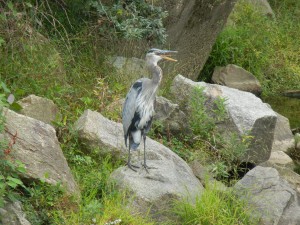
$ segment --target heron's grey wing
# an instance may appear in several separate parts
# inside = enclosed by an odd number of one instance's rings
[[[124,133],[125,138],[127,139],[128,133],[128,131],[134,117],[136,110],[136,101],[138,96],[141,92],[142,88],[142,81],[138,80],[132,86],[126,97],[126,99],[123,106],[122,116],[122,120]]]

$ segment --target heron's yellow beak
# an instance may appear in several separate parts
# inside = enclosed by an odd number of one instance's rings
[[[161,55],[162,58],[167,60],[177,62],[177,60],[170,57],[168,56],[170,55]]]

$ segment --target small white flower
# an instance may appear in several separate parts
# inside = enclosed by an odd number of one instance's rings
[[[117,220],[110,222],[105,223],[104,225],[114,225],[119,224],[122,220],[121,219],[117,219]]]

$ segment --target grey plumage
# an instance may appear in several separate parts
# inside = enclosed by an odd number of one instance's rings
[[[138,168],[138,166],[131,165],[130,158],[130,150],[135,150],[138,148],[143,136],[144,144],[144,163],[143,165],[145,169],[149,168],[146,164],[145,146],[146,136],[150,129],[154,112],[154,104],[157,90],[161,81],[162,77],[162,69],[156,64],[162,59],[176,61],[175,59],[169,58],[167,54],[175,53],[175,51],[164,50],[154,49],[150,49],[146,56],[146,62],[150,71],[152,72],[152,79],[142,78],[136,81],[131,87],[126,97],[123,107],[122,115],[122,119],[125,143],[129,150],[128,162],[127,163],[128,167],[135,171],[131,166]]]

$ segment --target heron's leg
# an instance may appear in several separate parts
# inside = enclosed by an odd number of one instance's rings
[[[127,166],[132,170],[136,172],[138,172],[133,168],[139,168],[141,167],[131,164],[131,158],[130,147],[130,143],[129,145],[129,153],[128,157]]]
[[[148,169],[158,169],[154,167],[151,167],[147,166],[146,161],[146,134],[143,134],[144,146],[144,161],[143,166],[145,169],[147,173],[149,173]]]

